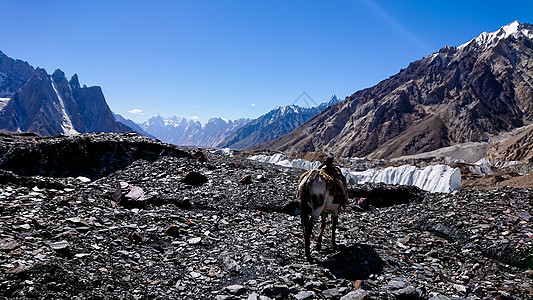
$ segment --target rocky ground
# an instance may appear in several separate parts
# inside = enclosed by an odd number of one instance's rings
[[[351,204],[342,211],[337,235],[338,249],[334,251],[326,238],[322,250],[313,252],[314,262],[308,263],[303,256],[302,234],[295,195],[297,178],[302,172],[220,155],[192,151],[192,155],[161,156],[157,161],[137,160],[123,169],[91,181],[86,178],[23,177],[7,171],[0,172],[0,298],[87,299],[333,299],[483,299],[533,299],[533,236],[532,197],[529,189],[506,188],[490,191],[471,188],[449,194],[427,194],[415,189],[379,185],[350,187]],[[361,196],[369,197],[364,210],[357,202]]]

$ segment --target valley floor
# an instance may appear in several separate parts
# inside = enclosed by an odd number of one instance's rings
[[[303,256],[302,232],[299,217],[294,215],[297,204],[295,197],[296,181],[301,172],[240,159],[208,154],[205,162],[196,159],[163,157],[153,163],[138,160],[125,169],[90,183],[84,183],[73,178],[59,179],[39,177],[26,181],[3,176],[0,183],[0,297],[10,298],[87,299],[288,299],[338,299],[349,294],[355,299],[448,299],[452,297],[466,299],[533,299],[533,224],[531,191],[527,189],[503,188],[492,191],[468,189],[448,194],[424,194],[418,201],[361,211],[353,198],[341,214],[337,240],[340,249],[333,251],[326,237],[321,251],[312,253],[316,261],[309,264]],[[121,180],[140,187],[153,198],[142,207],[126,207],[114,201],[115,188]],[[208,182],[196,187],[180,182],[191,170],[207,176]],[[253,183],[243,185],[239,180],[249,173]]]

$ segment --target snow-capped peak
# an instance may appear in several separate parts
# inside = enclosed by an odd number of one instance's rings
[[[512,35],[517,36],[522,35],[530,39],[533,39],[533,27],[529,24],[523,24],[517,21],[511,23],[502,27],[498,30],[494,32],[484,32],[477,37],[466,43],[458,47],[458,49],[462,49],[471,44],[474,43],[480,48],[485,49],[493,46],[497,44],[499,40],[505,39]]]

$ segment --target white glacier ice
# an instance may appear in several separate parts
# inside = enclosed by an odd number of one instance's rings
[[[216,154],[227,155],[225,156],[233,157],[234,155],[234,153],[232,149],[228,148],[225,148],[221,149],[217,149],[212,151],[212,153]]]
[[[296,159],[291,161],[282,154],[279,153],[271,156],[267,155],[257,155],[248,157],[248,159],[260,162],[269,163],[285,167],[290,167],[308,170],[310,170],[318,167],[322,164],[318,161],[312,162],[302,159]]]
[[[461,174],[459,168],[452,168],[446,165],[433,165],[422,168],[410,165],[403,165],[398,167],[376,168],[363,171],[356,171],[342,170],[350,184],[357,184],[371,182],[381,182],[388,184],[413,185],[430,192],[449,192],[461,189]]]
[[[449,192],[461,189],[461,174],[459,168],[452,168],[446,165],[434,165],[421,168],[410,165],[405,165],[397,167],[377,168],[368,169],[364,171],[353,171],[346,168],[340,168],[350,184],[360,184],[370,182],[382,182],[388,184],[413,185],[430,192]],[[317,161],[312,162],[302,159],[289,160],[282,154],[276,154],[271,156],[265,155],[257,155],[249,157],[248,159],[261,162],[274,164],[280,166],[298,168],[308,170],[319,167],[321,163]]]

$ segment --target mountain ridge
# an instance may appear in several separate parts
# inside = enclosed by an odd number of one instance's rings
[[[336,104],[341,101],[333,94],[329,100],[315,107],[301,107],[294,104],[286,106],[279,106],[252,121],[228,137],[221,143],[216,146],[222,148],[228,147],[233,149],[242,150],[284,135],[290,132],[311,119],[319,113],[328,107]]]
[[[32,132],[42,136],[61,135],[71,135],[89,132],[132,132],[131,128],[116,121],[107,103],[100,87],[96,86],[90,87],[80,86],[77,74],[73,75],[69,82],[62,70],[56,69],[50,76],[43,67],[34,68],[26,62],[12,59],[0,51],[0,95],[2,95],[2,105],[0,109],[0,129],[9,132]]]
[[[355,92],[344,101],[321,113],[304,125],[287,135],[252,148],[294,152],[307,152],[320,151],[342,156],[367,156],[377,158],[388,158],[425,152],[463,142],[488,140],[489,135],[511,130],[532,122],[533,88],[529,74],[533,71],[533,42],[523,31],[533,32],[532,24],[525,23],[515,26],[522,30],[507,34],[493,34],[500,39],[492,39],[490,47],[480,49],[475,39],[459,47],[443,47],[439,51],[412,63],[405,69],[372,87]],[[508,32],[502,27],[499,31]]]

